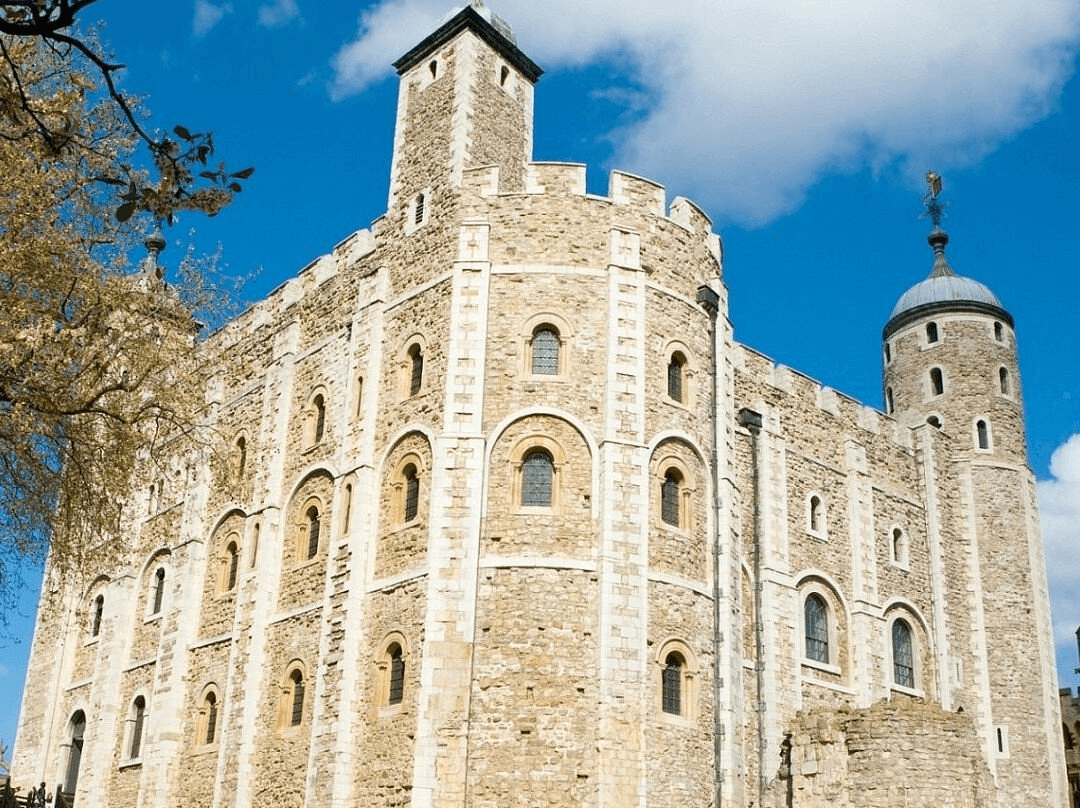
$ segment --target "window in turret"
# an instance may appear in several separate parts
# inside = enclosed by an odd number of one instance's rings
[[[313,504],[305,511],[305,520],[303,528],[303,534],[306,538],[306,544],[303,557],[305,559],[313,559],[318,553],[320,545],[321,521],[321,515],[318,506]]]
[[[536,507],[551,508],[553,501],[554,479],[554,462],[550,453],[540,448],[528,451],[523,460],[521,470],[521,506],[526,507]]]
[[[931,344],[938,342],[939,338],[938,327],[934,321],[926,324],[926,335],[927,343]]]
[[[673,400],[682,403],[684,402],[684,378],[686,362],[685,356],[680,352],[676,351],[671,354],[668,365],[667,376],[667,387],[668,397]]]
[[[999,387],[1001,395],[1010,395],[1010,384],[1008,368],[1002,367],[999,370]]]
[[[887,341],[884,345],[884,357],[886,364],[891,362],[891,349],[890,345]]]
[[[903,530],[898,527],[893,529],[890,544],[890,549],[891,561],[898,566],[906,568],[909,562],[909,545],[907,537]]]
[[[403,522],[411,522],[417,518],[419,510],[420,481],[417,467],[413,464],[409,464],[401,471],[404,483],[404,493],[402,517]]]
[[[408,207],[405,213],[405,233],[412,233],[425,224],[429,220],[431,206],[430,191],[426,189],[415,194],[408,203]]]
[[[160,614],[162,610],[165,586],[166,573],[164,567],[160,567],[156,570],[151,595],[150,615],[153,616]]]
[[[905,620],[898,619],[893,622],[892,634],[893,678],[895,684],[912,690],[915,686],[915,668],[911,628]]]
[[[1000,322],[994,322],[994,336],[996,341],[1000,342],[1004,342],[1004,336],[1003,327]]]
[[[535,375],[558,375],[560,368],[559,364],[560,354],[560,340],[558,331],[552,326],[548,324],[542,324],[534,330],[530,344],[530,359],[531,373]]]
[[[813,593],[806,598],[804,606],[805,638],[805,655],[807,659],[824,664],[829,664],[829,640],[828,609],[824,600],[820,595]]]
[[[134,700],[131,711],[128,759],[134,761],[140,759],[146,711],[146,699],[140,695]]]
[[[988,421],[981,419],[975,423],[976,439],[976,445],[979,450],[991,450],[991,439]]]
[[[943,374],[941,369],[936,367],[931,369],[929,374],[931,393],[934,396],[942,395],[944,392]]]
[[[807,505],[807,532],[816,537],[821,538],[825,538],[827,534],[827,512],[825,504],[821,497],[817,494],[813,494],[808,498]]]
[[[894,410],[894,405],[893,392],[891,387],[886,387],[886,414],[893,414]]]
[[[408,392],[409,396],[415,396],[421,391],[423,380],[423,371],[424,359],[421,346],[415,343],[408,349],[409,365],[409,379]]]
[[[104,596],[99,594],[95,599],[93,603],[90,625],[90,637],[95,638],[99,636],[101,628],[104,608]]]
[[[676,527],[682,527],[682,497],[683,479],[679,471],[674,468],[669,468],[665,473],[661,486],[661,518],[664,523]]]

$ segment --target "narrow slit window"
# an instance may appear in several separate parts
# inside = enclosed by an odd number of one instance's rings
[[[808,523],[809,531],[813,533],[823,533],[825,525],[824,507],[821,498],[814,494],[810,499],[808,505]]]
[[[321,443],[324,436],[326,417],[326,409],[324,397],[320,394],[315,396],[312,403],[313,409],[313,430],[312,435],[314,444]]]
[[[230,542],[226,549],[226,581],[225,590],[230,591],[235,588],[237,582],[238,562],[239,553],[237,544],[234,542]]]
[[[317,506],[312,506],[306,511],[307,527],[307,543],[306,558],[310,559],[315,557],[319,549],[321,524],[321,516]]]
[[[424,193],[418,193],[414,200],[413,223],[416,226],[423,224],[425,212],[426,199]]]
[[[887,414],[893,414],[894,410],[894,401],[892,388],[888,387],[886,390],[886,410]]]
[[[884,345],[884,358],[886,363],[891,362],[891,349],[890,345],[887,341]]]
[[[155,574],[151,614],[156,615],[160,613],[162,609],[165,585],[165,580],[166,574],[164,568],[158,568]]]
[[[423,378],[423,369],[424,361],[422,351],[419,344],[413,344],[408,351],[410,367],[409,396],[417,395],[421,390]]]
[[[1001,394],[1006,395],[1010,394],[1010,388],[1009,371],[1004,367],[999,368],[999,387]]]
[[[405,668],[402,650],[400,646],[395,644],[390,650],[390,663],[388,697],[388,704],[393,705],[399,704],[403,701]]]
[[[144,697],[138,696],[135,700],[133,706],[133,723],[129,751],[129,758],[134,759],[140,757],[145,716],[146,703]]]
[[[237,477],[241,478],[244,476],[246,469],[247,454],[246,439],[241,435],[236,442],[236,463]]]
[[[994,332],[995,340],[999,342],[1004,342],[1003,328],[1002,324],[999,322],[994,322]]]
[[[405,493],[403,515],[403,522],[409,522],[417,518],[419,507],[419,502],[420,482],[417,468],[414,464],[410,464],[404,469],[403,474],[405,482]]]
[[[677,352],[672,354],[668,363],[667,378],[667,387],[668,397],[675,401],[682,403],[684,400],[684,375],[686,360],[680,353]]]
[[[98,637],[100,633],[103,616],[104,602],[104,595],[98,595],[94,601],[91,622],[91,626],[90,637]]]
[[[204,705],[206,715],[205,720],[205,728],[204,743],[208,745],[214,743],[216,735],[216,729],[218,713],[217,698],[214,692],[207,693]]]
[[[979,449],[988,450],[990,447],[990,437],[988,423],[984,420],[979,420],[976,425],[977,439],[977,444]]]
[[[298,726],[302,723],[304,702],[304,681],[302,672],[298,669],[295,669],[290,676],[291,688],[291,706],[289,720],[289,726]]]

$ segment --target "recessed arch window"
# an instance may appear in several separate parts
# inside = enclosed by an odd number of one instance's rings
[[[930,322],[926,324],[926,341],[931,344],[938,342],[939,338],[938,325],[934,322]]]
[[[146,699],[140,695],[134,699],[131,712],[131,726],[128,751],[129,759],[138,759],[141,753],[146,710]]]
[[[312,442],[315,444],[321,443],[323,439],[325,431],[326,415],[326,405],[324,395],[318,394],[312,399],[312,413],[313,421]]]
[[[539,507],[550,508],[553,503],[555,469],[554,464],[554,459],[548,451],[542,448],[535,448],[526,452],[522,462],[521,471],[521,505],[525,507]]]
[[[230,591],[235,588],[237,581],[239,558],[239,547],[237,542],[234,540],[228,543],[225,550],[223,591]]]
[[[976,445],[979,450],[991,450],[991,439],[989,423],[983,419],[978,419],[975,424],[976,438]]]
[[[908,566],[909,546],[907,536],[901,528],[897,527],[893,529],[890,539],[890,550],[891,560],[898,565],[904,567]]]
[[[886,414],[893,414],[894,410],[894,404],[893,391],[891,387],[886,387]]]
[[[280,725],[286,728],[299,726],[303,723],[305,699],[305,677],[302,665],[298,663],[294,663],[289,666],[282,686],[281,715]]]
[[[73,714],[69,724],[69,733],[70,743],[68,751],[68,761],[66,769],[64,784],[64,791],[71,795],[76,789],[81,759],[84,747],[84,740],[86,725],[86,716],[82,710],[78,710]]]
[[[660,488],[661,518],[664,523],[677,527],[682,526],[682,504],[683,476],[676,468],[670,468],[665,471],[663,480]]]
[[[892,625],[892,639],[893,681],[899,686],[913,689],[915,685],[915,674],[914,653],[911,627],[904,619],[896,619]]]
[[[805,654],[807,659],[824,664],[828,664],[830,660],[829,649],[829,630],[828,607],[823,598],[814,592],[806,597],[804,604]]]
[[[943,374],[940,368],[935,367],[930,370],[929,375],[931,394],[935,396],[942,395],[944,392],[944,387]]]
[[[200,722],[199,741],[205,745],[210,745],[216,742],[217,736],[219,707],[217,694],[213,689],[209,689],[205,694],[200,712]]]
[[[313,504],[306,509],[305,514],[306,550],[305,558],[309,559],[314,558],[317,554],[319,550],[321,527],[321,515],[318,506]]]
[[[95,638],[99,636],[102,624],[104,608],[104,594],[98,594],[94,599],[91,610],[91,616],[89,629],[90,637]]]
[[[675,651],[666,656],[662,673],[662,708],[665,713],[676,715],[682,715],[682,684],[685,665],[685,660]]]
[[[1001,394],[1006,395],[1010,395],[1010,382],[1008,369],[1000,366],[998,375],[999,377],[999,389]]]
[[[247,441],[244,435],[237,436],[234,446],[234,467],[237,479],[243,479],[246,472],[247,458]]]
[[[413,224],[418,226],[423,223],[424,219],[426,198],[424,193],[417,194],[414,200],[413,211]]]
[[[827,532],[827,511],[826,506],[822,498],[817,494],[811,494],[807,501],[807,531],[815,536],[824,537]]]
[[[164,595],[166,574],[164,567],[159,567],[155,572],[151,597],[151,602],[150,615],[157,615],[161,613]]]
[[[404,493],[402,517],[402,522],[410,522],[416,519],[419,513],[420,483],[419,472],[415,464],[410,463],[406,465],[402,471],[402,476],[404,483]]]
[[[535,375],[558,375],[560,370],[560,336],[558,331],[554,326],[545,323],[537,327],[533,332],[530,342],[530,359],[531,373]]]
[[[375,703],[381,707],[396,707],[404,703],[406,687],[407,656],[405,638],[398,632],[393,632],[384,642],[381,651],[376,660],[376,686]]]
[[[1004,342],[1004,336],[1003,327],[1001,323],[995,321],[993,326],[994,330],[994,336],[996,341],[1000,342]]]
[[[889,342],[885,342],[883,348],[884,358],[886,365],[891,361],[891,347]]]
[[[424,358],[422,348],[419,343],[413,343],[407,350],[409,372],[408,391],[409,396],[415,396],[421,391],[423,383]]]
[[[667,394],[670,399],[685,404],[685,377],[687,361],[685,355],[679,351],[675,351],[670,356],[667,369]]]
[[[942,422],[939,416],[935,415],[931,415],[926,418],[926,423],[938,429],[942,429]]]

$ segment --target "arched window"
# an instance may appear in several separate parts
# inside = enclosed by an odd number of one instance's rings
[[[402,704],[404,691],[405,665],[401,646],[395,643],[388,648],[389,662],[388,705]]]
[[[931,369],[929,375],[932,395],[942,395],[944,391],[943,376],[941,369],[936,367]]]
[[[1001,394],[1006,395],[1010,393],[1009,371],[1004,366],[999,369],[999,387]]]
[[[682,715],[683,707],[683,679],[686,666],[685,661],[680,654],[673,652],[667,655],[664,661],[662,673],[662,708],[663,712],[674,715]]]
[[[892,631],[892,651],[894,675],[894,681],[897,685],[908,688],[915,688],[915,678],[914,661],[911,629],[908,623],[900,618],[893,622]]]
[[[677,470],[673,469],[668,469],[661,484],[661,518],[664,523],[678,527],[682,525],[681,502],[682,477]]]
[[[155,615],[160,614],[162,608],[165,586],[166,573],[164,567],[160,567],[156,570],[152,594],[152,602],[150,614]]]
[[[886,413],[891,415],[894,411],[894,405],[893,392],[891,387],[886,387]]]
[[[926,423],[938,429],[942,429],[942,423],[939,417],[935,415],[932,415],[927,418]]]
[[[351,483],[347,483],[344,487],[344,492],[343,496],[344,502],[344,512],[342,528],[342,533],[346,533],[350,530],[352,494],[353,496],[353,488]]]
[[[312,427],[311,438],[312,444],[317,444],[322,442],[325,430],[326,412],[325,398],[322,394],[318,394],[312,399],[311,408]]]
[[[926,326],[926,338],[928,343],[936,343],[938,340],[938,328],[935,322],[929,322]]]
[[[242,435],[237,438],[235,445],[235,465],[237,478],[242,479],[246,470],[247,453],[246,438]]]
[[[822,597],[814,592],[806,597],[804,608],[805,628],[805,652],[808,659],[825,664],[829,664],[829,634],[827,605]]]
[[[824,535],[826,531],[826,511],[825,506],[821,498],[815,494],[810,497],[808,501],[807,518],[807,526],[808,532],[818,535]]]
[[[990,436],[989,427],[987,421],[979,419],[976,423],[976,433],[977,447],[982,450],[990,450]]]
[[[418,193],[414,201],[413,224],[418,226],[423,223],[425,211],[425,197],[424,193]],[[433,78],[435,74],[434,66],[435,64],[433,61],[432,74]]]
[[[95,599],[93,603],[90,625],[90,636],[93,638],[99,636],[103,617],[104,603],[104,596],[100,593]]]
[[[886,364],[891,362],[891,350],[890,343],[886,342],[883,349],[884,357]]]
[[[211,689],[206,695],[204,699],[201,718],[203,725],[200,739],[204,744],[209,745],[214,743],[216,739],[216,733],[218,718],[218,706],[216,693]]]
[[[894,528],[892,532],[891,543],[891,550],[892,560],[897,564],[901,566],[907,566],[908,562],[908,541],[906,536],[901,528]]]
[[[1003,342],[1003,325],[999,322],[994,322],[994,332],[995,340],[999,342]]]
[[[84,746],[84,737],[86,726],[86,718],[83,710],[78,710],[73,715],[70,722],[70,743],[64,787],[64,791],[70,794],[75,793],[82,754]]]
[[[559,371],[559,362],[560,340],[558,331],[551,325],[545,324],[538,327],[533,333],[530,344],[531,348],[531,373],[537,375],[557,375]]]
[[[423,371],[424,361],[421,347],[417,342],[409,347],[407,353],[409,360],[410,375],[409,378],[409,396],[415,396],[421,391],[423,379]]]
[[[544,449],[533,449],[526,454],[523,460],[522,467],[521,505],[535,507],[551,507],[553,498],[554,462],[552,456]]]
[[[315,557],[319,551],[321,515],[317,506],[313,505],[306,510],[305,514],[307,533],[306,558],[310,559]]]
[[[302,723],[304,707],[304,677],[302,671],[298,668],[294,668],[289,675],[289,684],[287,691],[289,709],[287,726],[298,726]]]
[[[403,509],[403,522],[410,522],[417,518],[419,509],[420,481],[417,466],[411,463],[402,470],[405,486]]]
[[[239,554],[239,549],[236,541],[230,541],[226,548],[224,591],[230,591],[235,588],[237,581]]]
[[[132,725],[129,749],[129,759],[137,759],[140,755],[141,749],[146,707],[146,702],[144,697],[140,695],[134,700],[132,710]]]
[[[686,362],[685,356],[681,352],[675,351],[670,357],[667,370],[667,393],[669,398],[680,403],[684,402],[684,378]]]

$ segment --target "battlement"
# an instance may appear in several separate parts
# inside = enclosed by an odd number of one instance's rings
[[[836,418],[843,428],[854,428],[877,435],[887,436],[903,448],[910,448],[910,441],[905,438],[910,432],[901,428],[894,418],[822,383],[801,372],[784,365],[775,363],[773,359],[750,347],[735,342],[734,349],[734,365],[737,373],[741,373],[756,383],[784,393],[791,400],[784,406],[801,412],[813,407]]]
[[[493,165],[468,169],[463,173],[462,188],[483,198],[499,196],[525,196],[548,195],[562,199],[577,197],[601,202],[669,220],[691,233],[714,238],[718,263],[721,259],[722,245],[719,235],[712,232],[712,220],[699,206],[682,196],[677,196],[667,206],[665,186],[651,180],[618,170],[612,171],[609,176],[607,197],[587,193],[587,168],[585,164],[566,162],[529,162],[525,168],[524,190],[507,188],[501,183],[499,167]]]

